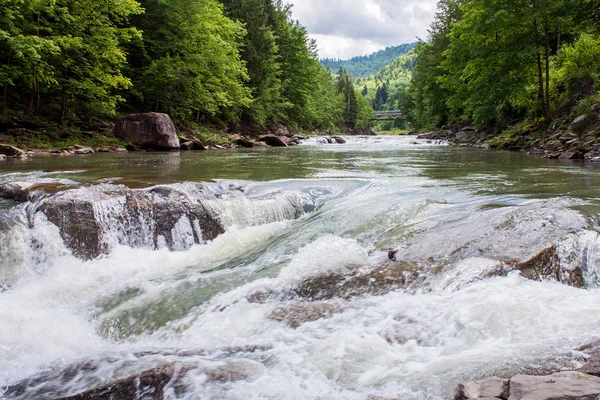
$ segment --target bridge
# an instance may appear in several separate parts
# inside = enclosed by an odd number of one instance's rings
[[[385,111],[375,111],[374,113],[374,117],[370,120],[383,121],[392,121],[398,119],[403,118],[403,114],[398,110],[387,110]]]

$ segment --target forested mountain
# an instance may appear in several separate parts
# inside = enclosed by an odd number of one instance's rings
[[[155,111],[169,113],[180,125],[197,126],[204,123],[225,126],[240,122],[258,127],[281,123],[305,130],[333,128],[342,124],[364,124],[359,115],[350,120],[344,117],[349,91],[340,87],[330,72],[319,64],[313,41],[309,40],[305,28],[293,20],[290,7],[279,0],[81,0],[26,1],[20,0],[0,0],[0,83],[2,87],[2,116],[23,115],[73,124],[82,119],[111,117],[119,113]]]
[[[468,124],[499,130],[525,119],[538,121],[548,126],[554,117],[583,102],[593,103],[600,101],[600,5],[599,0],[544,0],[533,2],[486,0],[443,0],[438,3],[439,9],[430,31],[429,41],[418,44],[415,50],[418,60],[413,79],[400,106],[417,126],[426,127],[451,123]]]
[[[410,83],[417,60],[416,56],[414,52],[410,52],[399,57],[376,73],[363,78],[356,78],[355,83],[356,87],[372,106],[374,110],[392,110],[397,108],[397,104],[401,94]]]
[[[377,73],[377,72],[400,56],[407,53],[415,47],[416,43],[408,43],[400,45],[389,47],[366,56],[360,56],[354,57],[348,60],[330,59],[322,59],[321,64],[335,72],[341,67],[354,77],[363,77]]]

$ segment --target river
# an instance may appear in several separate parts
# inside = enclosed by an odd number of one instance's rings
[[[24,203],[0,200],[0,285],[7,289],[0,293],[0,389],[36,376],[44,378],[27,383],[25,391],[4,393],[8,399],[52,399],[73,394],[161,365],[176,363],[186,370],[177,386],[164,389],[168,399],[366,399],[372,395],[413,400],[451,398],[457,382],[572,365],[578,346],[600,338],[600,245],[598,219],[600,211],[600,169],[598,165],[534,158],[521,153],[454,148],[409,137],[351,138],[347,144],[323,145],[312,139],[296,147],[177,153],[100,154],[63,158],[40,158],[0,162],[0,183],[19,181],[62,184],[55,190],[98,196],[124,186],[137,189],[160,185],[186,196],[209,196],[204,201],[224,225],[224,233],[195,245],[193,234],[206,228],[178,224],[173,230],[173,243],[146,241],[141,223],[127,231],[135,240],[124,241],[116,205],[94,207],[94,216],[104,222],[102,256],[90,260],[74,257],[59,229],[35,209],[43,197]],[[335,277],[336,272],[367,270],[391,263],[409,266],[405,271],[418,271],[419,279],[395,290],[368,290],[352,295],[322,295],[319,300],[303,297],[298,288],[316,276]],[[564,268],[581,268],[586,288],[577,288],[556,282],[527,280],[516,271],[500,274],[507,264],[526,260],[554,243]],[[78,373],[60,373],[75,364]],[[312,305],[326,312],[311,313]]]

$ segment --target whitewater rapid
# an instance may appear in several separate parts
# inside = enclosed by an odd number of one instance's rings
[[[531,184],[522,184],[496,164],[461,179],[437,176],[427,168],[444,169],[453,149],[409,138],[350,139],[348,145],[306,144],[293,156],[311,158],[324,154],[340,164],[313,162],[311,175],[268,180],[220,179],[213,181],[166,183],[167,187],[193,194],[199,189],[226,194],[205,199],[226,227],[223,234],[203,243],[190,242],[194,227],[179,224],[173,233],[182,246],[170,249],[139,240],[140,246],[126,245],[116,224],[103,235],[110,251],[88,262],[73,256],[56,226],[35,210],[34,203],[3,203],[0,218],[0,282],[6,290],[0,292],[0,389],[44,373],[47,378],[28,385],[24,393],[6,398],[52,399],[77,393],[138,372],[174,362],[195,366],[181,379],[185,390],[169,389],[166,399],[365,399],[377,395],[391,398],[440,400],[451,398],[457,382],[529,371],[577,366],[579,354],[574,348],[600,338],[600,241],[597,231],[597,192],[582,195],[576,181],[569,195],[531,195]],[[312,302],[289,293],[307,279],[351,267],[368,268],[402,261],[419,268],[423,278],[418,284],[379,295],[339,296],[321,302],[334,311],[325,318],[307,319],[294,326],[274,315]],[[501,276],[491,274],[511,262],[524,261],[550,245],[556,245],[562,267],[582,270],[586,288],[577,288],[551,281],[538,282],[525,279],[517,270]],[[75,173],[33,171],[0,175],[0,181],[60,181],[65,190],[104,193],[110,184],[85,182],[84,171]],[[115,222],[118,203],[95,207],[96,216],[107,226]],[[61,371],[76,364],[88,366],[65,378]],[[255,301],[256,293],[282,293]],[[555,166],[578,175],[578,166]],[[396,262],[388,259],[388,249],[394,249]],[[594,184],[599,176],[583,171]],[[566,185],[558,176],[556,186]]]

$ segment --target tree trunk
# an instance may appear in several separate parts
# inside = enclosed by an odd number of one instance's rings
[[[8,79],[4,84],[3,96],[2,105],[2,110],[6,110],[8,91]],[[7,65],[7,67],[10,67],[12,53],[9,50]]]
[[[67,97],[67,91],[65,86],[63,86],[61,90],[61,109],[60,113],[59,122],[62,126],[64,124],[66,115]]]
[[[550,66],[549,62],[550,52],[550,43],[548,25],[548,21],[546,21],[546,25],[544,30],[545,32],[545,85],[546,83],[545,89],[546,93],[545,102],[545,111],[544,115],[547,123],[549,124],[551,119],[550,106]]]

